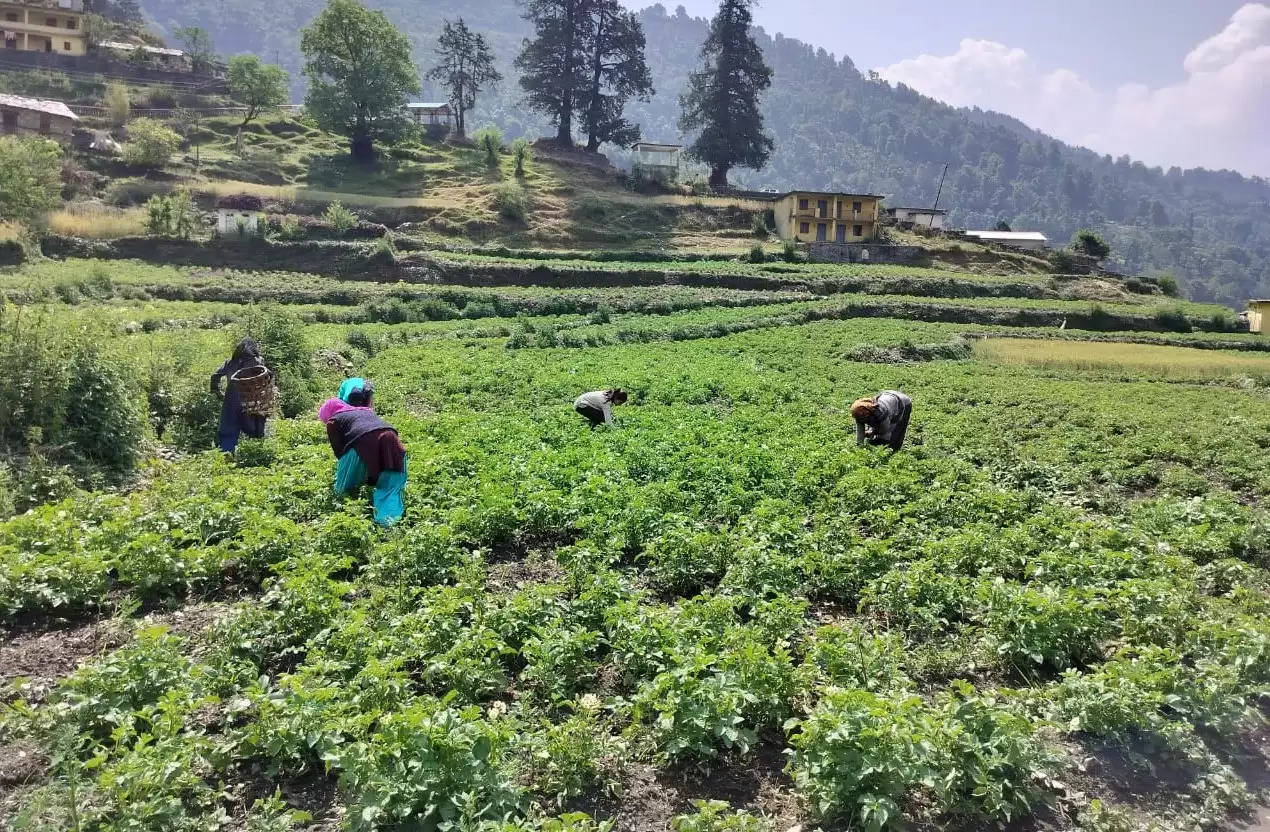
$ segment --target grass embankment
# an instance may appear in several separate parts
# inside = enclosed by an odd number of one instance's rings
[[[1228,352],[1216,354],[1212,351],[1173,346],[1067,340],[1005,339],[983,339],[974,344],[975,357],[998,364],[1035,367],[1049,370],[1098,371],[1152,376],[1165,379],[1224,379],[1244,377],[1262,385],[1270,385],[1270,355]]]

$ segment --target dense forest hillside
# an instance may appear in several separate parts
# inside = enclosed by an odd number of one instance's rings
[[[758,39],[775,74],[764,108],[768,127],[776,139],[776,152],[767,170],[735,172],[734,181],[752,186],[841,188],[889,194],[893,204],[930,204],[945,162],[950,165],[941,205],[951,210],[954,225],[987,228],[1003,219],[1015,227],[1041,230],[1063,243],[1080,227],[1098,228],[1114,246],[1113,263],[1132,271],[1174,271],[1193,298],[1239,305],[1249,296],[1270,296],[1270,183],[1231,172],[1150,168],[1125,156],[1116,158],[1065,145],[1000,114],[949,107],[903,86],[890,85],[821,48],[759,30]],[[516,4],[504,0],[370,0],[412,36],[419,64],[426,69],[443,18],[460,15],[491,39],[507,81],[479,103],[472,124],[497,123],[510,136],[544,133],[545,124],[522,106],[511,61],[528,29]],[[288,67],[299,86],[299,30],[322,8],[323,0],[218,0],[200,5],[174,0],[142,0],[147,15],[161,30],[194,23],[207,28],[221,53],[253,52]],[[657,4],[642,12],[657,95],[630,108],[649,140],[676,139],[679,96],[706,32],[707,21]]]

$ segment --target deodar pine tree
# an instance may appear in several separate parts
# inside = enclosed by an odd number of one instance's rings
[[[688,89],[681,97],[680,129],[684,132],[701,131],[687,152],[689,156],[710,166],[710,185],[718,187],[726,186],[729,170],[734,167],[763,168],[773,150],[773,140],[763,131],[763,120],[759,107],[760,94],[771,85],[772,72],[765,62],[761,50],[750,34],[752,0],[723,0],[700,52],[702,68],[690,75]]]
[[[623,117],[624,105],[632,96],[647,102],[654,92],[650,73],[644,57],[645,36],[637,16],[632,12],[624,10],[618,0],[593,0],[588,7],[588,86],[584,103],[579,110],[579,116],[588,138],[587,148],[594,153],[604,141],[624,147],[640,139],[640,128]]]
[[[521,73],[520,84],[525,92],[525,101],[531,108],[547,115],[557,129],[556,141],[565,148],[572,145],[573,113],[583,98],[587,75],[587,18],[591,0],[526,0],[524,16],[534,26],[534,37],[526,41],[514,64]]]
[[[428,72],[427,77],[441,82],[455,116],[455,131],[459,137],[466,136],[466,113],[475,106],[477,96],[485,87],[495,85],[503,78],[495,68],[493,53],[482,33],[472,32],[461,17],[455,22],[445,20],[438,44],[439,63]]]
[[[408,38],[390,22],[382,12],[369,10],[356,0],[330,0],[326,8],[302,34],[301,48],[306,58],[304,73],[310,85],[305,104],[307,110],[322,128],[349,136],[351,157],[361,162],[374,158],[374,142],[395,140],[408,125],[404,110],[409,96],[420,91],[418,72],[410,56],[411,46]]]

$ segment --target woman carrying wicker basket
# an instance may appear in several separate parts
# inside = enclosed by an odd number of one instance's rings
[[[233,454],[242,435],[252,438],[260,438],[264,436],[266,421],[265,409],[257,406],[246,408],[240,385],[233,379],[237,375],[262,370],[268,375],[267,383],[272,393],[272,375],[264,365],[259,345],[253,338],[243,338],[236,346],[231,357],[211,376],[210,385],[211,392],[223,401],[218,430],[218,446],[225,454]],[[222,388],[222,379],[229,379],[229,383]]]

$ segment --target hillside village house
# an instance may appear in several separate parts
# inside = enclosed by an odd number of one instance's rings
[[[797,242],[823,242],[854,243],[875,240],[883,197],[878,195],[804,191],[791,191],[777,198],[774,208],[774,216],[777,234],[783,240]]]
[[[982,231],[972,230],[964,232],[968,237],[973,237],[985,243],[993,243],[1031,251],[1041,251],[1048,248],[1048,238],[1041,232],[1020,232]]]
[[[43,136],[65,144],[71,140],[71,135],[78,118],[63,102],[0,94],[0,134],[13,135]]]
[[[1250,332],[1270,336],[1270,299],[1255,299],[1248,302],[1248,308],[1246,313],[1248,320]]]
[[[263,204],[261,199],[253,195],[242,194],[222,197],[216,202],[217,218],[217,234],[222,237],[235,238],[254,236],[258,235]]]
[[[915,227],[924,228],[941,229],[945,228],[947,212],[939,209],[893,207],[889,207],[885,209],[885,214],[900,224],[910,224]]]
[[[682,146],[677,144],[638,142],[632,146],[632,173],[636,178],[654,181],[664,184],[674,184],[678,182]]]
[[[135,54],[139,49],[142,54],[141,60],[151,66],[171,71],[193,72],[193,62],[183,51],[164,47],[157,47],[146,44],[136,44],[113,41],[106,41],[97,45],[100,50],[122,60],[135,60]]]
[[[4,50],[41,52],[80,56],[87,52],[87,38],[84,31],[84,0],[0,0],[0,39]]]

